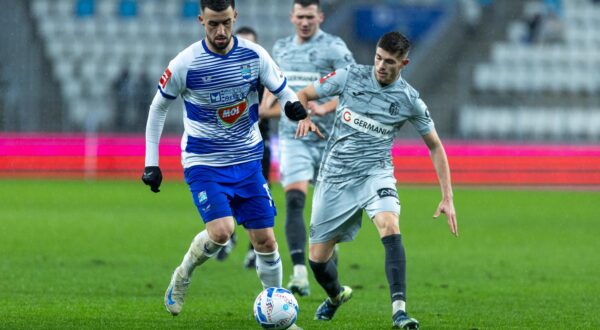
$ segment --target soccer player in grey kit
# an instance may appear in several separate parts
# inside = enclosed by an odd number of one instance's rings
[[[304,219],[304,208],[309,183],[315,179],[325,149],[326,141],[314,135],[294,140],[297,123],[282,116],[279,125],[279,138],[281,182],[284,188],[286,204],[286,222],[285,229],[287,242],[293,265],[293,274],[286,288],[304,297],[310,293],[306,260],[306,245],[307,237]],[[321,30],[320,25],[325,19],[318,0],[294,0],[290,19],[295,28],[295,34],[278,40],[273,47],[272,56],[284,73],[291,89],[297,91],[330,72],[347,66],[354,63],[354,58],[342,39]],[[334,118],[333,111],[337,104],[337,97],[326,97],[307,103],[308,109],[316,113],[332,112],[329,114],[316,117],[312,120],[326,137],[333,124]],[[280,107],[275,103],[271,108],[278,112]]]
[[[449,167],[444,148],[437,134],[427,108],[417,92],[401,77],[400,72],[409,62],[408,56],[410,42],[399,32],[390,32],[381,37],[377,45],[374,66],[354,65],[333,72],[298,92],[299,101],[304,104],[311,100],[329,96],[339,96],[339,103],[335,111],[335,122],[329,138],[315,188],[310,229],[309,262],[316,279],[329,296],[316,310],[315,320],[331,320],[339,306],[351,298],[352,292],[350,287],[340,285],[336,266],[331,257],[336,243],[354,240],[361,225],[362,210],[365,210],[379,232],[385,251],[385,270],[391,295],[393,324],[394,328],[417,329],[419,325],[417,320],[408,316],[406,312],[406,260],[399,227],[400,206],[397,195],[391,152],[395,132],[408,120],[420,134],[429,150],[442,192],[442,199],[433,215],[436,219],[441,213],[445,214],[452,234],[458,235]],[[296,136],[301,137],[307,135],[313,127],[310,116],[299,123]]]

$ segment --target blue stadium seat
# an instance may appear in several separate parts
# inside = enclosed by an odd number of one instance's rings
[[[133,0],[121,0],[119,6],[119,15],[123,17],[133,17],[137,15],[137,1]]]
[[[94,15],[95,7],[95,1],[93,0],[77,0],[75,11],[76,15],[79,17],[87,17],[92,16]]]
[[[200,9],[199,4],[197,0],[187,0],[183,3],[182,10],[182,16],[185,18],[195,19],[199,14],[200,13]]]

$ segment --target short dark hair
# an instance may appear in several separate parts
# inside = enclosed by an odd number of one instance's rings
[[[256,40],[258,37],[256,31],[250,27],[246,26],[243,26],[236,30],[235,34],[250,34],[254,36]]]
[[[302,6],[303,7],[307,7],[311,5],[315,5],[320,8],[320,1],[318,0],[294,0],[294,4],[298,4]]]
[[[377,47],[381,48],[386,51],[392,54],[397,54],[398,57],[402,57],[408,53],[410,49],[411,45],[410,41],[404,35],[399,32],[388,32],[381,37],[377,43]]]
[[[203,10],[208,7],[210,9],[214,11],[220,12],[226,10],[230,5],[234,10],[235,8],[235,0],[200,0],[201,11],[205,11]]]

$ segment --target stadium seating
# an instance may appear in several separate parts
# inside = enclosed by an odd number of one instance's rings
[[[474,73],[474,86],[476,90],[487,92],[522,92],[526,93],[535,92],[570,93],[574,94],[581,93],[593,94],[600,91],[600,74],[592,74],[592,72],[600,72],[600,33],[597,27],[600,26],[600,7],[587,0],[564,1],[564,15],[561,19],[563,27],[563,42],[547,44],[536,44],[526,43],[527,28],[524,22],[515,21],[508,28],[508,42],[501,42],[494,45],[490,61],[477,66]],[[530,1],[525,7],[536,5],[537,1]]]
[[[542,99],[548,96],[562,97],[574,100],[579,98],[594,99],[600,92],[600,8],[589,0],[563,0],[563,9],[559,16],[562,23],[562,40],[551,42],[531,42],[528,38],[528,27],[524,21],[515,21],[508,25],[506,41],[496,42],[492,47],[488,61],[476,65],[473,71],[473,89],[480,97],[479,105],[464,105],[459,113],[459,130],[462,137],[514,139],[597,141],[600,134],[600,108],[592,103],[573,107],[559,106],[548,107],[548,102],[515,106],[521,100]],[[530,1],[524,4],[524,13],[530,13],[540,9],[541,1]],[[497,102],[480,102],[487,97]]]
[[[30,7],[32,16],[37,26],[38,33],[43,42],[46,55],[53,68],[54,78],[60,86],[73,125],[85,125],[92,110],[98,127],[110,130],[114,116],[112,87],[126,68],[133,77],[143,74],[157,81],[170,60],[180,51],[192,43],[203,38],[203,30],[196,19],[199,8],[197,0],[51,0],[33,0]],[[239,13],[237,26],[249,25],[259,32],[259,40],[266,49],[270,49],[276,39],[290,34],[294,31],[290,24],[284,24],[281,28],[273,29],[272,21],[288,22],[290,5],[277,0],[239,1],[237,7]],[[170,117],[172,122],[179,122],[179,118]],[[152,84],[147,87],[153,90],[157,87]]]

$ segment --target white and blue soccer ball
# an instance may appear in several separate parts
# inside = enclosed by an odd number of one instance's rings
[[[254,315],[257,322],[265,329],[286,329],[296,322],[299,310],[297,301],[291,292],[283,288],[272,287],[264,290],[257,296],[254,305]]]

